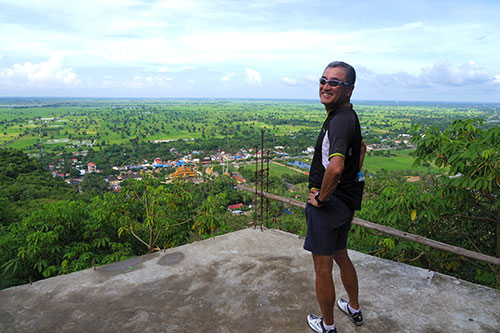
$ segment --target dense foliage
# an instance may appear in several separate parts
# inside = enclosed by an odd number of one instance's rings
[[[50,201],[76,197],[76,191],[60,178],[53,178],[51,173],[47,169],[39,160],[29,157],[21,151],[15,150],[0,149],[0,217],[1,225],[6,226],[20,217],[27,216],[32,210],[42,206],[46,203]]]
[[[428,175],[417,182],[408,182],[401,176],[379,174],[375,177],[367,180],[368,187],[363,209],[360,216],[367,220],[419,235],[453,245],[494,256],[500,257],[500,156],[498,149],[500,145],[500,127],[481,129],[481,122],[470,120],[456,120],[442,132],[433,126],[421,134],[414,136],[413,141],[417,144],[416,163],[432,162],[438,166],[447,167],[448,172],[439,176]],[[410,242],[377,235],[373,232],[358,229],[350,243],[353,247],[362,251],[418,265],[491,286],[500,286],[500,271],[498,267],[491,266],[444,252],[429,249]]]
[[[46,193],[44,187],[34,198],[45,200],[19,215],[8,209],[1,209],[2,224],[0,228],[0,247],[1,279],[0,288],[6,287],[112,262],[154,251],[159,249],[178,246],[193,240],[244,227],[243,223],[228,222],[229,214],[226,208],[227,204],[249,199],[234,189],[234,181],[226,175],[209,184],[205,183],[198,186],[181,181],[170,184],[162,183],[160,179],[146,178],[141,181],[131,181],[118,193],[102,191],[88,202],[86,191],[72,199],[63,200],[64,191],[75,191],[45,172],[36,160],[28,158],[18,151],[1,151],[3,158],[2,189],[11,194],[9,183],[24,187],[23,180],[31,180],[25,176],[33,172],[41,179],[41,184],[52,184],[54,188]],[[3,194],[2,203],[15,206],[20,203],[8,201],[19,199]],[[88,191],[95,194],[96,186],[89,186]],[[58,197],[42,197],[51,193],[58,193]],[[13,163],[19,163],[18,168],[13,168]]]

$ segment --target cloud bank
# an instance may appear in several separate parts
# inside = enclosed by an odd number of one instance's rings
[[[362,77],[365,81],[377,82],[382,85],[403,88],[428,88],[440,86],[457,87],[461,87],[484,85],[496,83],[500,75],[490,75],[487,70],[476,65],[474,61],[470,61],[466,64],[456,65],[447,60],[437,62],[430,66],[422,68],[420,75],[413,75],[404,71],[400,71],[396,73],[386,74],[378,74],[366,67],[362,67],[358,77]]]
[[[63,67],[62,61],[62,57],[58,55],[55,55],[46,61],[35,64],[27,61],[23,64],[15,64],[10,68],[0,68],[0,80],[7,84],[19,86],[45,87],[47,85],[54,85],[59,87],[80,85],[81,81],[71,67]]]
[[[499,101],[500,65],[498,61],[498,47],[500,2],[491,0],[463,1],[449,0],[406,3],[389,0],[353,2],[348,5],[357,18],[346,15],[336,16],[335,29],[326,28],[325,22],[331,22],[331,0],[298,1],[176,0],[90,0],[72,1],[0,0],[0,96],[46,96],[49,90],[56,95],[113,96],[280,98],[317,98],[317,80],[326,64],[334,60],[342,60],[354,65],[358,72],[357,97],[361,99],[384,99],[390,88],[392,98],[410,98],[437,100],[443,98],[450,100],[463,98],[467,87],[474,85],[481,90],[467,96],[475,100]]]

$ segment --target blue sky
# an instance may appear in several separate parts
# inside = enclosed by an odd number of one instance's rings
[[[500,102],[500,1],[424,0],[410,2],[397,0],[362,1],[311,0],[307,1],[163,0],[120,0],[68,1],[0,0],[0,96],[120,97],[197,98],[318,98],[318,80],[326,64],[334,60],[343,60],[353,65],[359,74],[353,99],[376,100]]]

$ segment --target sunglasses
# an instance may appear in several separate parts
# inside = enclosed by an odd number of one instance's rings
[[[334,87],[341,85],[349,86],[350,84],[337,79],[327,80],[327,79],[323,77],[319,79],[319,81],[321,85],[325,85],[327,82],[329,86]]]

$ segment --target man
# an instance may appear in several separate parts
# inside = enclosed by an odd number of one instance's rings
[[[324,122],[316,144],[314,155],[310,170],[309,183],[310,190],[306,207],[307,232],[304,248],[312,253],[316,279],[315,283],[317,299],[322,313],[322,317],[311,314],[307,317],[308,325],[316,332],[337,332],[334,322],[335,291],[332,274],[334,259],[340,269],[341,279],[350,300],[339,299],[336,305],[357,325],[363,325],[363,319],[358,301],[358,283],[356,271],[348,255],[347,248],[347,236],[355,210],[360,209],[364,183],[358,180],[358,173],[363,163],[366,146],[362,140],[359,121],[350,101],[354,86],[356,75],[353,67],[343,62],[332,62],[326,68],[320,80],[319,95],[328,115]]]

